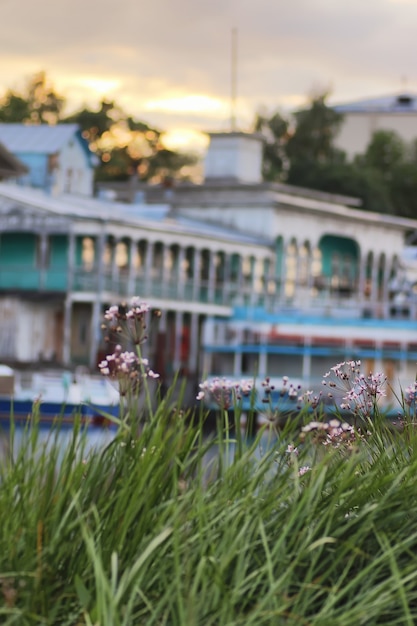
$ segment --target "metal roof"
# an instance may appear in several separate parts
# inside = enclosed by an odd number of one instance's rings
[[[413,113],[417,112],[417,94],[407,92],[388,95],[380,97],[364,99],[348,103],[331,106],[336,111],[342,113],[370,113],[374,112],[391,113]]]
[[[35,210],[74,219],[96,220],[136,227],[151,228],[158,231],[218,239],[227,242],[243,245],[271,245],[271,240],[254,235],[234,231],[229,228],[215,225],[198,220],[173,217],[170,213],[170,208],[169,204],[153,205],[126,205],[125,203],[105,201],[98,199],[65,194],[58,196],[47,195],[41,190],[5,183],[0,183],[0,207],[3,201],[12,201],[29,206]]]
[[[78,124],[38,125],[31,125],[14,123],[10,124],[3,124],[0,124],[0,142],[11,152],[15,154],[31,153],[42,154],[53,154],[57,152],[70,141],[79,130]]]

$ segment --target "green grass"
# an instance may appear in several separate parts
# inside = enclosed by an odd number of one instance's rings
[[[383,420],[376,421],[369,436],[348,446],[326,447],[307,437],[301,444],[291,423],[266,445],[265,438],[239,444],[226,463],[225,453],[235,432],[225,433],[220,424],[216,435],[209,439],[203,436],[203,416],[195,424],[163,401],[139,430],[124,425],[107,446],[88,450],[86,433],[76,423],[69,443],[63,448],[59,428],[52,429],[47,446],[41,440],[36,418],[19,446],[13,446],[13,427],[10,432],[9,452],[3,455],[0,467],[0,623],[5,625],[196,626],[330,625],[415,624],[417,619],[417,438],[413,429],[407,429],[407,436],[387,427]],[[289,442],[301,446],[298,457],[286,452]],[[302,476],[298,469],[306,464],[312,468]],[[221,460],[217,453],[218,445],[224,452]]]

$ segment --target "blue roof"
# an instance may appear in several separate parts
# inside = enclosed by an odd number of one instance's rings
[[[11,153],[53,154],[62,149],[73,137],[79,133],[79,127],[77,124],[37,125],[30,125],[17,123],[7,124],[0,124],[0,141]]]
[[[393,94],[379,97],[364,99],[343,104],[334,105],[332,108],[336,111],[342,113],[360,112],[372,113],[370,112],[400,113],[417,112],[417,94],[406,92],[398,94]]]

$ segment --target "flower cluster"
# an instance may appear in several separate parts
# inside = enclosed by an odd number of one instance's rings
[[[104,319],[103,330],[109,332],[105,339],[110,342],[110,335],[113,334],[119,335],[124,333],[135,345],[140,345],[147,339],[146,332],[146,317],[150,310],[149,305],[138,297],[133,297],[129,304],[125,303],[111,306],[104,314]]]
[[[328,422],[312,421],[301,429],[301,438],[304,439],[308,434],[313,436],[314,442],[323,444],[325,446],[330,446],[334,448],[347,447],[356,442],[361,435],[360,431],[357,430],[351,425],[346,422],[342,422],[337,419],[332,419]]]
[[[145,378],[157,378],[160,376],[149,368],[149,364],[147,359],[141,358],[133,352],[123,351],[121,345],[117,345],[113,354],[109,355],[102,361],[98,365],[101,374],[119,382],[119,391],[121,395],[126,395],[129,390],[136,388],[139,382]]]
[[[405,389],[404,398],[404,402],[410,407],[414,405],[417,398],[417,381],[415,381]]]
[[[298,398],[299,405],[300,403],[300,409],[302,404],[312,408],[315,409],[319,407],[323,401],[323,396],[322,392],[316,393],[312,390],[308,390]]]
[[[291,399],[296,399],[298,396],[302,385],[297,385],[297,386],[290,382],[288,376],[284,376],[282,379],[282,384],[278,392],[277,391],[279,397],[287,396]],[[266,377],[261,384],[263,388],[264,395],[263,402],[270,402],[271,396],[276,390],[275,385],[271,384],[271,380],[270,377]]]
[[[254,385],[253,380],[232,381],[225,378],[215,378],[199,383],[200,391],[197,396],[197,400],[204,400],[213,402],[222,409],[227,410],[243,397],[251,394]]]
[[[340,409],[350,411],[354,415],[363,417],[369,416],[380,398],[386,396],[384,386],[388,378],[382,373],[370,373],[366,376],[360,372],[361,361],[346,361],[334,366],[324,377],[322,384],[335,390],[337,389],[345,394],[340,405]]]

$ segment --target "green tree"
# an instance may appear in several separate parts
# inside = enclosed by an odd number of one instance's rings
[[[30,120],[30,112],[28,100],[10,90],[9,89],[0,101],[0,123],[19,123]]]
[[[344,157],[343,152],[334,148],[334,141],[344,117],[326,104],[327,93],[312,98],[309,107],[295,113],[295,129],[289,137],[286,147],[286,152],[292,166],[300,162],[316,163],[337,162],[343,161]]]
[[[15,92],[9,89],[6,93],[0,100],[0,121],[4,123],[16,123],[29,122],[35,124],[47,123],[48,124],[53,124],[59,121],[66,100],[61,96],[57,94],[52,84],[47,77],[45,72],[43,71],[36,74],[28,80],[25,88],[22,93]]]
[[[358,161],[361,166],[370,167],[379,171],[387,180],[391,178],[393,170],[398,166],[404,164],[407,159],[407,147],[405,143],[396,132],[389,130],[379,130],[374,133],[363,156],[358,157]]]
[[[299,180],[303,180],[303,186],[320,191],[357,198],[362,201],[362,208],[367,210],[385,213],[393,213],[394,207],[391,199],[390,188],[381,173],[374,169],[360,167],[355,163],[313,163],[307,164],[303,162],[296,165],[293,171],[294,176]]]
[[[287,165],[286,146],[288,138],[288,132],[289,122],[279,112],[275,112],[271,117],[258,113],[254,123],[254,131],[262,134],[264,138],[263,153],[263,167],[262,171],[264,180],[271,181],[276,181],[282,179],[285,175]]]

